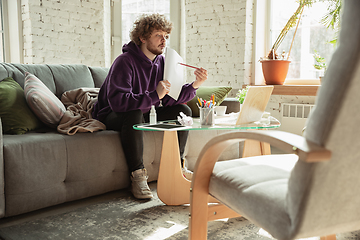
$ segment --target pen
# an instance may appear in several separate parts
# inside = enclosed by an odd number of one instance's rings
[[[179,62],[179,64],[184,66],[196,69],[198,69],[200,68],[196,67],[182,63]]]

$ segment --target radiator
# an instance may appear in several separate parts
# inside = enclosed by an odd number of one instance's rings
[[[280,130],[293,133],[300,135],[302,135],[302,131],[306,123],[306,121],[309,116],[311,111],[314,106],[315,105],[309,104],[300,104],[282,103],[281,106],[281,120],[280,118],[281,125]]]

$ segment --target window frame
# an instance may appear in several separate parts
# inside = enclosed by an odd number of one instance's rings
[[[2,8],[3,24],[4,36],[3,40],[4,50],[4,62],[13,63],[24,63],[23,48],[23,41],[22,37],[23,35],[21,13],[21,0],[2,0]]]
[[[268,52],[271,47],[271,34],[270,30],[271,22],[271,0],[256,0],[254,4],[254,25],[253,44],[254,42],[253,57],[252,77],[250,83],[246,83],[244,84],[257,85],[264,85],[265,83],[262,71],[262,67],[259,61],[260,57],[266,56]],[[292,89],[298,86],[320,86],[320,79],[316,80],[312,79],[311,80],[305,79],[289,79],[288,83],[285,84],[292,87],[282,89]],[[297,91],[291,90],[291,95]],[[280,91],[283,92],[283,90]]]
[[[182,33],[184,27],[183,20],[184,13],[185,0],[181,0],[177,1],[170,1],[170,21],[173,22],[174,27],[171,33],[170,37],[171,39],[170,43],[170,47],[175,50],[181,55],[185,58],[185,48],[183,45],[185,42],[185,37]],[[122,0],[111,0],[111,60],[111,64],[117,56],[121,54],[122,44],[122,33],[121,29],[122,23]]]
[[[251,82],[244,84],[257,85],[264,85],[265,81],[263,76],[261,64],[259,61],[260,58],[265,56],[268,50],[266,50],[271,48],[270,43],[270,11],[271,13],[270,4],[270,0],[256,0],[254,3],[254,17],[253,44],[254,48],[253,49],[253,58],[252,75]]]

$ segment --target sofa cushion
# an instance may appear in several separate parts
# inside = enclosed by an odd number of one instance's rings
[[[215,99],[216,105],[220,105],[225,98],[232,89],[232,87],[224,86],[202,86],[197,89],[195,97],[186,104],[191,108],[193,117],[199,117],[199,111],[198,107],[196,103],[198,102],[197,97],[201,98],[206,101],[210,99],[213,94],[215,95]]]
[[[48,65],[48,66],[53,74],[54,79],[56,87],[56,96],[60,99],[62,94],[66,91],[84,87],[93,88],[95,87],[93,79],[91,73],[89,69],[86,65],[68,64],[70,65]]]
[[[66,110],[64,104],[47,88],[45,84],[34,75],[27,72],[25,75],[25,94],[26,100],[32,110],[40,120],[50,127],[56,127],[60,121]]]
[[[107,76],[109,71],[109,68],[101,67],[89,67],[90,70],[94,81],[95,87],[100,88],[102,84]]]
[[[78,133],[71,136],[63,135],[64,141],[66,145],[66,149],[68,161],[67,166],[67,173],[65,183],[67,189],[66,200],[69,201],[100,194],[122,188],[128,187],[130,183],[130,179],[128,170],[124,155],[123,154],[119,133],[115,131],[98,131],[100,132],[88,133]]]
[[[224,106],[226,106],[227,107],[226,112],[226,114],[234,112],[235,113],[240,111],[240,102],[235,98],[225,98],[223,102],[219,105]]]
[[[66,186],[65,182],[67,171],[67,151],[65,142],[62,134],[57,133],[55,130],[51,131],[43,132],[39,130],[35,130],[20,136],[14,135],[4,135],[3,144],[5,183],[6,215],[9,216],[23,213],[65,202],[66,200]]]
[[[8,72],[3,64],[4,63],[0,63],[0,79],[4,79],[8,77],[10,77],[8,73]]]
[[[32,112],[28,106],[25,99],[24,95],[24,91],[21,87],[16,81],[11,78],[4,78],[0,83],[0,114],[1,120],[3,127],[3,132],[9,134],[22,134],[28,131],[33,130],[41,126],[41,122],[37,118]]]
[[[48,87],[51,92],[55,93],[56,91],[56,87],[52,73],[48,66],[44,64],[28,64],[2,63],[9,75],[9,77],[12,77],[15,81],[19,83],[22,88],[24,89],[25,79],[25,73],[28,72],[32,73],[40,79],[41,79],[44,84]]]

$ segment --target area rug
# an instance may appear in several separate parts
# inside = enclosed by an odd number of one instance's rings
[[[149,201],[143,200],[138,200],[132,197],[130,193],[124,196],[97,203],[87,206],[77,208],[72,211],[42,218],[26,222],[16,225],[0,228],[0,235],[3,240],[41,240],[45,239],[62,240],[70,239],[89,240],[95,239],[108,240],[160,240],[165,239],[184,240],[188,239],[188,226],[189,206],[166,206],[159,200],[156,194],[156,189],[152,187],[155,198]],[[267,232],[256,226],[244,218],[240,217],[239,218],[220,220],[209,223],[209,232],[208,239],[225,240],[241,239],[248,240],[267,240],[272,239]],[[359,239],[360,234],[354,233],[338,236],[338,239]]]

